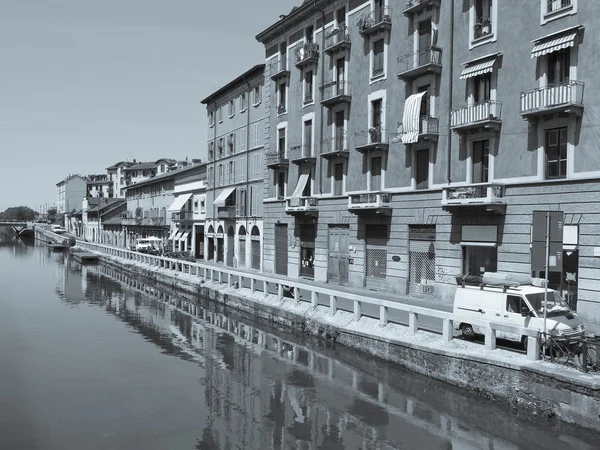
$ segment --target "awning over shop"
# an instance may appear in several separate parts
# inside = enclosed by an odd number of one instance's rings
[[[573,47],[576,43],[576,39],[579,32],[579,27],[575,27],[540,38],[534,41],[534,47],[531,54],[531,58],[535,58],[570,47]]]
[[[401,137],[402,144],[416,143],[418,139],[420,124],[420,112],[422,100],[426,92],[420,92],[409,97],[405,101],[402,124],[403,128],[403,133]]]
[[[309,179],[310,175],[310,168],[303,167],[303,169],[300,175],[296,186],[292,194],[293,199],[294,198],[301,197],[304,190]]]
[[[190,233],[191,232],[183,232],[179,237],[179,241],[186,241]]]
[[[225,202],[229,197],[235,190],[237,188],[233,187],[229,187],[229,188],[224,189],[213,202],[215,206],[220,207],[225,206]]]
[[[168,211],[180,211],[192,195],[193,194],[189,193],[187,194],[182,194],[176,197],[173,203],[169,206]]]
[[[487,73],[492,73],[494,66],[500,55],[501,54],[493,54],[464,63],[464,67],[465,66],[460,75],[460,79],[466,79]]]
[[[180,237],[183,233],[178,231],[176,235],[173,238],[174,241],[178,241]]]
[[[168,239],[169,240],[175,239],[173,238],[180,232],[176,229],[174,230],[173,231],[169,236]]]

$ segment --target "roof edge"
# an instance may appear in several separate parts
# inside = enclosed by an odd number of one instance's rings
[[[263,63],[254,66],[228,83],[224,86],[215,91],[200,102],[202,104],[206,104],[219,97],[224,93],[247,78],[264,72],[265,64]]]

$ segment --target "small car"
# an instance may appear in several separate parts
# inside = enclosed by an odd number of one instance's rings
[[[62,226],[58,225],[52,225],[51,227],[51,231],[57,234],[64,234],[66,231]]]

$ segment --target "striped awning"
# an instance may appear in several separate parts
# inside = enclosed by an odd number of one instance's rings
[[[575,45],[575,41],[578,34],[578,28],[567,33],[555,34],[534,41],[534,47],[531,54],[531,58],[534,58],[564,49]]]
[[[497,55],[493,55],[484,59],[479,59],[465,64],[465,68],[461,71],[460,79],[465,79],[492,72],[497,59]]]

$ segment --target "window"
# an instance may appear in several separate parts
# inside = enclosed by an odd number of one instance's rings
[[[371,128],[373,131],[369,130],[371,142],[381,142],[382,130],[382,99],[378,99],[371,102]]]
[[[313,103],[314,100],[313,95],[313,80],[314,72],[311,70],[307,70],[304,75],[304,104]]]
[[[214,126],[215,116],[215,115],[214,111],[209,112],[209,113],[208,122],[209,120],[209,126],[212,127]]]
[[[473,142],[472,165],[472,183],[485,183],[489,181],[488,175],[489,163],[489,140],[482,140]]]
[[[476,20],[474,28],[474,39],[478,39],[487,36],[493,33],[491,17],[492,19],[492,0],[475,0],[475,16]]]
[[[484,272],[497,272],[497,247],[471,246],[463,246],[463,273],[469,275],[482,276]]]
[[[252,186],[251,189],[251,216],[255,216],[254,217],[258,216],[259,191],[259,187],[257,186]]]
[[[312,152],[313,128],[313,124],[312,120],[308,120],[304,122],[304,134],[303,157],[307,157],[312,156]]]
[[[228,139],[228,148],[229,154],[234,154],[235,152],[235,135],[234,133],[230,133]]]
[[[281,159],[285,158],[286,154],[287,154],[286,143],[286,129],[281,127],[278,131],[278,154]]]
[[[426,92],[422,99],[420,107],[420,117],[429,117],[431,114],[431,104],[430,89],[430,85],[420,86],[417,90],[419,92]]]
[[[577,0],[541,0],[541,14],[542,12],[541,23],[543,24],[556,19],[577,13]]]
[[[572,6],[572,0],[546,0],[547,2],[547,13],[549,13],[560,9],[565,8]]]
[[[247,109],[247,102],[246,93],[242,93],[240,96],[239,101],[239,109],[241,113]]]
[[[380,191],[382,186],[381,182],[382,170],[382,156],[371,157],[370,180],[370,191],[375,192]]]
[[[254,126],[253,141],[253,148],[261,146],[261,131],[259,126],[260,124],[255,122]]]
[[[491,100],[491,73],[484,74],[473,77],[473,99],[475,104]]]
[[[336,11],[336,18],[337,26],[340,30],[344,31],[346,24],[346,12],[345,8],[342,8]]]
[[[224,178],[223,165],[221,164],[219,164],[218,169],[218,175],[217,182],[217,186],[221,186],[223,183]]]
[[[222,111],[222,107],[219,107],[217,110],[218,121],[221,122],[223,121]]]
[[[253,157],[254,165],[253,177],[254,179],[258,179],[260,178],[261,160],[260,156],[261,156],[260,152],[256,152],[252,157]]]
[[[237,215],[240,216],[246,216],[247,213],[246,208],[246,190],[244,189],[240,189],[239,191],[239,195],[238,210]]]
[[[253,106],[257,106],[262,102],[261,85],[257,86],[253,89]]]
[[[546,168],[546,179],[557,179],[566,178],[567,154],[567,127],[546,130],[546,159],[547,163]]]
[[[207,185],[211,187],[214,183],[214,167],[210,166],[208,172]]]
[[[198,214],[199,210],[199,203],[198,199],[194,198],[194,202],[193,207],[194,214]]]
[[[239,130],[239,134],[240,150],[243,152],[247,150],[247,131],[245,127],[244,127]]]
[[[239,177],[238,177],[241,182],[245,182],[246,180],[247,161],[246,157],[242,157],[240,160],[239,171]]]
[[[281,170],[276,173],[276,194],[278,199],[284,199],[285,197],[285,183],[286,175],[285,171]]]
[[[305,40],[308,44],[309,43],[313,42],[314,36],[314,27],[312,26],[310,26],[306,28],[305,33]]]
[[[332,148],[333,151],[344,151],[346,147],[345,144],[345,110],[335,112],[334,122],[335,124],[334,132],[335,132],[334,144]]]
[[[343,195],[343,186],[344,162],[336,162],[334,165],[334,192],[333,190],[334,195],[339,196]]]
[[[228,184],[230,183],[232,184],[236,182],[235,177],[235,161],[230,161],[229,164]]]
[[[417,190],[421,190],[428,189],[429,187],[428,177],[429,173],[429,150],[427,149],[425,150],[415,151],[415,159],[416,163],[415,172],[415,184]]]
[[[520,314],[523,312],[529,312],[529,308],[521,296],[513,295],[507,295],[507,301],[506,312]]]
[[[200,213],[203,214],[205,213],[205,201],[203,198],[200,202]]]
[[[277,109],[278,114],[285,114],[287,109],[287,105],[286,107],[287,101],[287,86],[285,82],[283,82],[278,85],[278,111]]]
[[[384,39],[382,38],[373,43],[373,50],[372,73],[372,77],[379,77],[384,75]]]
[[[223,155],[223,151],[224,141],[222,137],[218,139],[218,156],[220,159]]]
[[[550,85],[567,82],[569,81],[570,71],[570,49],[567,48],[562,50],[550,53],[547,58],[548,63],[547,80],[548,85]]]
[[[230,118],[234,116],[235,114],[235,108],[234,101],[233,99],[229,101],[228,110],[228,114]]]

